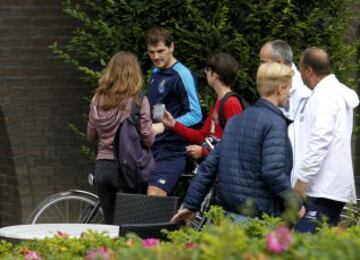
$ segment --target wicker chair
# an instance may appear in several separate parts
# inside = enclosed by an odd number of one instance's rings
[[[180,225],[168,222],[167,222],[162,223],[140,224],[125,224],[119,225],[119,236],[125,236],[126,234],[133,233],[144,239],[151,238],[157,238],[161,240],[168,240],[167,233],[167,232],[176,230],[180,227],[178,226]]]
[[[113,225],[119,225],[119,235],[123,236],[129,233],[134,233],[143,238],[155,238],[166,239],[166,236],[161,230],[165,229],[170,231],[178,228],[178,225],[169,222],[172,217],[177,211],[178,199],[177,197],[167,197],[149,196],[138,194],[117,193],[115,207]]]

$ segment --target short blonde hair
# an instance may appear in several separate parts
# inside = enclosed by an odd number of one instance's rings
[[[271,95],[275,92],[277,86],[281,84],[287,84],[292,78],[294,74],[293,70],[289,66],[279,63],[274,62],[272,63],[265,63],[260,66],[257,72],[256,79],[257,90],[260,96],[267,97]]]

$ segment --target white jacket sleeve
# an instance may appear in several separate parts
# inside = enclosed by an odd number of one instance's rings
[[[300,161],[298,178],[302,181],[307,183],[311,181],[321,169],[324,160],[327,155],[331,141],[333,140],[333,134],[335,130],[335,125],[338,107],[334,99],[321,97],[323,98],[312,100],[311,105],[308,107],[311,119],[310,124],[311,128],[304,158],[301,163]]]

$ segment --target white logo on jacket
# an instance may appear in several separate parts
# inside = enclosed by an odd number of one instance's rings
[[[163,93],[165,89],[165,79],[163,79],[158,86],[158,89],[160,93]]]

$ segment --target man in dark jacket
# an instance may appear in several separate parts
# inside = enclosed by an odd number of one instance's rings
[[[189,225],[206,194],[217,178],[216,191],[216,203],[222,206],[225,211],[240,216],[260,216],[264,213],[277,216],[281,214],[287,205],[293,204],[288,200],[296,198],[299,209],[302,202],[300,197],[291,190],[290,177],[292,166],[292,149],[287,134],[288,121],[277,106],[286,106],[289,100],[289,91],[293,74],[292,69],[285,65],[277,63],[262,64],[257,71],[257,89],[261,97],[254,106],[244,111],[241,115],[235,116],[227,122],[221,143],[215,148],[200,166],[198,172],[190,186],[184,201],[184,207],[173,217],[172,222],[186,221]],[[253,205],[249,212],[243,210],[248,204]]]

